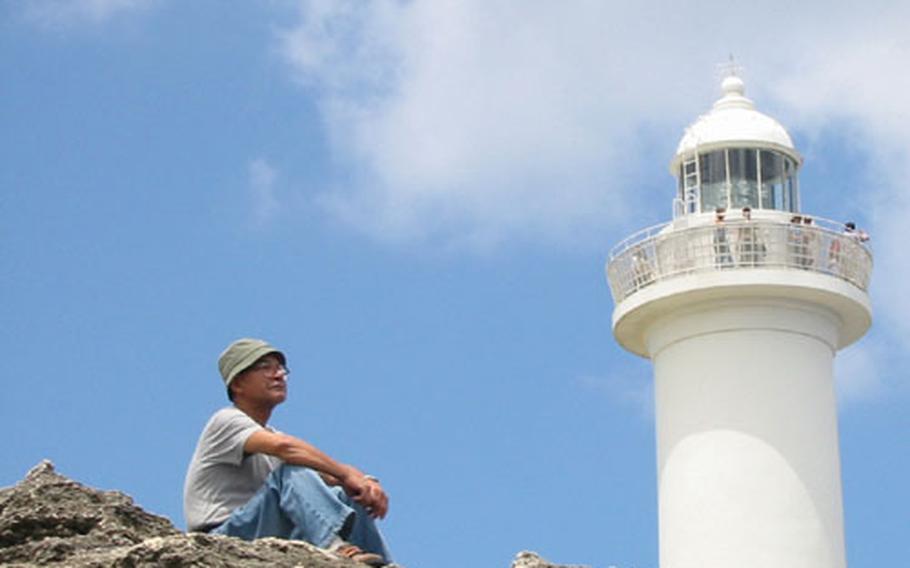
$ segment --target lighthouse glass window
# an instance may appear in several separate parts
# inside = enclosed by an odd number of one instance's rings
[[[790,211],[796,212],[799,208],[797,169],[796,163],[789,159],[785,159],[785,172],[784,209]]]
[[[765,209],[773,209],[786,210],[784,203],[785,174],[784,169],[784,157],[776,152],[762,150],[761,153],[761,207]]]
[[[757,150],[738,148],[728,150],[729,156],[731,191],[731,206],[737,209],[748,206],[752,208],[759,208],[758,181],[758,173]]]
[[[795,212],[798,208],[797,165],[793,159],[779,152],[749,148],[728,148],[698,155],[698,174],[702,212],[712,212],[717,208],[738,209],[748,206],[754,209],[772,209]],[[679,185],[680,198],[688,202],[690,196],[684,195],[687,185],[684,178],[693,177],[693,173],[681,167]],[[686,167],[694,167],[688,163]]]
[[[727,208],[727,183],[726,158],[724,149],[700,155],[699,158],[702,211],[713,211],[719,207]]]
[[[777,152],[762,150],[760,163],[761,183],[761,207],[765,209],[774,209],[794,212],[797,210],[796,165],[793,160]]]

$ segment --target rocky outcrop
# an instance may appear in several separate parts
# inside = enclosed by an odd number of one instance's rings
[[[101,491],[89,488],[57,473],[50,462],[44,461],[28,472],[24,480],[12,488],[0,489],[0,565],[18,567],[42,566],[93,567],[232,567],[363,568],[363,565],[339,558],[321,549],[303,542],[269,538],[250,542],[228,537],[181,532],[166,518],[148,513],[134,503],[130,497],[117,491]],[[548,563],[534,553],[522,552],[516,558],[512,568],[572,568]]]
[[[580,565],[571,565],[573,566],[552,564],[541,558],[540,556],[533,552],[523,551],[517,555],[511,567],[512,568],[588,568]]]

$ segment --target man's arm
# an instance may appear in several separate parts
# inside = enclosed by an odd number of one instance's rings
[[[366,478],[364,474],[352,466],[338,462],[308,442],[293,436],[273,432],[264,429],[253,433],[247,439],[244,445],[244,453],[261,453],[274,456],[289,464],[304,466],[314,470],[321,474],[337,481],[349,496],[362,505],[373,517],[384,518],[388,509],[388,498],[378,482]]]

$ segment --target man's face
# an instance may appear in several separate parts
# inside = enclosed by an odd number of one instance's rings
[[[288,371],[282,364],[280,358],[274,354],[269,354],[262,357],[232,381],[232,388],[234,392],[235,400],[239,397],[252,402],[274,406],[284,401],[287,396],[287,381]]]

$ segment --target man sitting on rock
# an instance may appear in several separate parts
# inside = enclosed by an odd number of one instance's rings
[[[228,346],[219,359],[219,369],[233,405],[220,410],[211,417],[201,435],[187,473],[184,490],[184,507],[188,530],[239,537],[248,540],[269,536],[307,541],[344,557],[379,567],[391,561],[388,550],[373,520],[384,518],[388,509],[388,499],[378,480],[349,465],[340,463],[304,440],[278,432],[267,426],[272,410],[286,399],[288,371],[284,354],[264,341],[256,339],[240,339]]]

